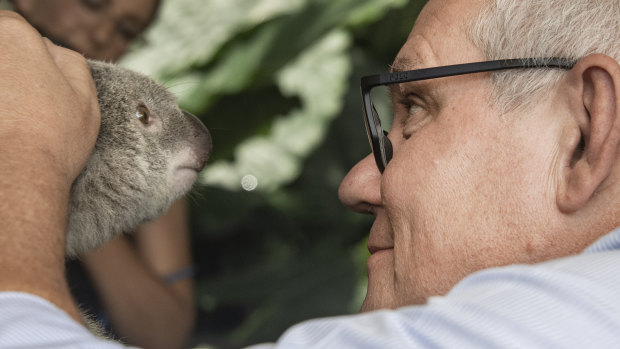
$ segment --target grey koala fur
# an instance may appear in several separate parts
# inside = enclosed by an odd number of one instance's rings
[[[197,174],[204,166],[211,152],[211,137],[206,127],[194,116],[179,109],[175,97],[162,86],[146,76],[112,64],[88,60],[97,90],[101,116],[100,131],[93,151],[85,167],[73,184],[71,191],[66,253],[68,257],[74,257],[107,241],[116,236],[133,230],[140,223],[157,218],[176,200],[186,193],[195,181]],[[148,114],[148,122],[143,118],[144,114]]]

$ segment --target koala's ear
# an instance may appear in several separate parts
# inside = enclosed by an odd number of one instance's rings
[[[565,213],[572,213],[585,207],[597,192],[605,190],[604,182],[614,167],[619,166],[620,134],[620,67],[614,59],[606,55],[594,54],[581,59],[569,73],[569,81],[573,95],[569,97],[574,101],[579,101],[578,105],[571,108],[574,129],[569,132],[565,132],[564,149],[562,149],[564,170],[561,176],[556,200],[560,210]]]

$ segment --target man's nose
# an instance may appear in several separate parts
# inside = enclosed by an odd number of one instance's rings
[[[382,202],[380,189],[381,181],[381,174],[376,165],[373,155],[369,154],[352,168],[343,180],[339,188],[339,198],[342,203],[349,208],[359,213],[374,213],[376,208],[380,206]]]

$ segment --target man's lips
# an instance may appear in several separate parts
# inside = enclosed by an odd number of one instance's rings
[[[380,247],[371,245],[367,247],[371,254],[367,260],[366,264],[369,275],[370,275],[371,271],[377,268],[383,268],[388,267],[393,264],[393,260],[394,256],[392,247],[382,246]]]
[[[393,249],[393,246],[384,246],[368,245],[368,251],[369,251],[371,255],[383,250],[389,250]]]
[[[377,214],[374,222],[370,230],[367,244],[367,248],[371,255],[383,250],[392,250],[394,247],[394,238],[392,232],[392,230],[384,210],[378,210],[373,213]]]

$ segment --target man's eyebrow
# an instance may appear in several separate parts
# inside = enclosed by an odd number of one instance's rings
[[[390,73],[406,71],[415,69],[416,66],[420,66],[420,60],[406,57],[397,57],[394,62],[391,66],[390,69]]]

